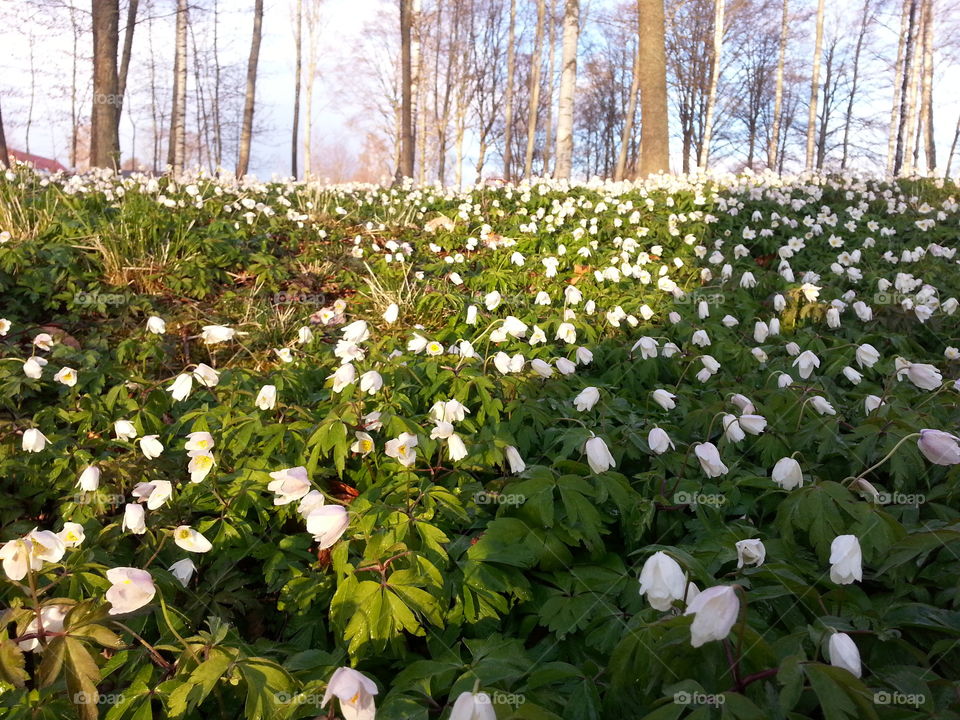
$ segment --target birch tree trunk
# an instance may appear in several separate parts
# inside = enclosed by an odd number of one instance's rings
[[[542,174],[549,177],[553,175],[550,166],[554,141],[553,136],[553,104],[555,79],[556,11],[555,0],[549,0],[546,18],[548,28],[547,51],[548,58],[547,64],[546,98],[545,107],[544,130],[545,139],[543,149],[543,163]]]
[[[699,169],[703,171],[707,170],[712,132],[720,70],[724,30],[724,22],[725,0],[714,0],[714,31],[711,76],[707,100],[706,118],[704,128],[704,135],[701,145],[700,157],[698,163]]]
[[[167,163],[175,176],[180,174],[183,170],[185,150],[185,114],[187,70],[186,66],[187,44],[187,0],[178,0],[176,18],[175,52],[173,98],[171,111],[170,128]]]
[[[639,36],[633,63],[630,92],[624,125],[621,135],[619,152],[613,180],[620,181],[625,177],[626,164],[630,141],[633,133],[633,128],[640,91],[640,49]]]
[[[2,109],[0,109],[0,168],[5,168],[9,167],[9,154],[6,142],[2,116]]]
[[[295,82],[293,119],[291,137],[291,174],[294,178],[298,177],[299,120],[300,110],[301,80],[302,52],[302,0],[297,0],[295,11],[296,15],[294,28],[295,48]]]
[[[945,178],[949,178],[951,169],[952,159],[954,155],[960,135],[960,115],[958,118],[954,134],[947,158],[946,166],[944,176]],[[0,140],[2,140],[2,123],[0,123]]]
[[[543,31],[545,8],[545,0],[537,0],[537,24],[535,32],[534,49],[531,58],[531,71],[529,85],[529,99],[527,139],[524,168],[524,178],[529,178],[531,174],[539,107],[539,101],[542,57]]]
[[[564,13],[562,45],[561,76],[558,105],[554,178],[569,179],[572,171],[573,143],[573,126],[576,85],[576,75],[577,51],[579,35],[579,0],[566,0]]]
[[[821,60],[823,36],[824,12],[824,0],[818,0],[818,6],[816,18],[816,27],[814,55],[812,64],[811,83],[806,140],[805,169],[809,171],[813,169],[814,163],[815,136],[817,113],[817,106],[819,91],[819,75]]]
[[[516,14],[516,0],[510,0],[507,57],[507,72],[504,102],[505,106],[505,113],[503,167],[504,181],[512,182],[513,149],[512,144],[513,102],[515,63],[515,36]]]
[[[904,71],[902,81],[901,98],[894,169],[894,175],[905,174],[909,172],[912,158],[912,137],[915,127],[915,72],[918,0],[909,0],[909,19],[904,57]]]
[[[860,60],[864,41],[869,25],[872,20],[870,13],[871,0],[864,0],[861,22],[854,53],[851,86],[845,117],[842,149],[841,170],[846,168],[848,157],[850,128],[852,120],[854,102],[858,86],[860,70]]]
[[[411,144],[415,149],[422,136],[422,120],[420,108],[420,98],[422,91],[422,79],[420,29],[421,16],[420,18],[421,0],[411,0],[410,26],[411,70],[411,116],[413,140]],[[419,181],[423,182],[424,161],[425,157],[423,143],[419,142],[421,157]],[[416,154],[414,150],[414,158],[410,178],[414,177],[414,172],[416,168]]]
[[[90,167],[117,167],[119,163],[119,146],[117,112],[117,53],[119,41],[119,0],[92,0],[93,56],[93,98],[91,118],[90,149]]]
[[[897,145],[899,134],[899,126],[905,68],[905,53],[906,41],[909,29],[909,3],[905,2],[902,7],[897,56],[894,68],[894,83],[888,139],[886,173],[891,176],[895,173]]]
[[[773,115],[771,136],[768,149],[768,167],[774,170],[777,166],[782,107],[785,61],[788,33],[789,12],[788,8],[789,0],[783,0],[783,7],[779,45],[779,52],[776,79],[775,99]]]
[[[319,18],[319,11],[317,5],[317,0],[307,0],[306,18],[308,45],[304,112],[305,120],[303,143],[304,148],[303,167],[303,175],[306,180],[311,179],[312,169],[312,138],[313,100],[317,61],[317,37]]]
[[[412,178],[415,155],[412,99],[411,30],[412,0],[400,0],[401,62],[401,131],[400,135],[401,143],[400,162],[397,169],[396,179],[397,183],[403,178]]]
[[[644,177],[661,171],[669,172],[669,147],[668,106],[666,74],[665,35],[664,0],[638,0],[641,60],[640,92],[641,96],[641,150],[640,175]]]
[[[923,67],[921,105],[921,115],[924,126],[924,139],[926,170],[928,175],[934,175],[937,166],[933,116],[933,57],[934,47],[933,43],[934,5],[934,0],[925,0],[926,9],[924,15]]]
[[[262,33],[263,0],[255,0],[254,15],[254,24],[247,69],[245,97],[238,162],[236,172],[238,178],[245,176],[248,172],[253,129],[253,122],[255,106],[255,97],[257,70]]]
[[[139,0],[129,0],[121,57],[117,80],[116,103],[116,119],[118,139],[118,157],[119,155],[119,128],[132,50],[132,44],[137,18]],[[131,155],[135,154],[135,146],[134,151]]]

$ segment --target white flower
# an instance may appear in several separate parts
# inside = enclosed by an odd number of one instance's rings
[[[830,403],[826,399],[821,396],[812,396],[809,400],[816,411],[822,415],[835,415],[836,411]]]
[[[147,321],[146,325],[146,329],[153,334],[164,334],[166,331],[166,324],[164,320],[157,316],[150,316]]]
[[[505,456],[511,471],[514,474],[520,474],[526,469],[526,465],[517,448],[508,445],[504,449]]]
[[[702,469],[709,478],[718,477],[727,473],[729,469],[723,462],[715,445],[708,442],[698,444],[694,450]]]
[[[339,505],[325,505],[312,510],[306,517],[306,523],[307,531],[314,536],[314,540],[318,542],[321,550],[329,548],[339,540],[349,526],[349,516],[345,508]]]
[[[203,363],[199,363],[193,371],[193,377],[202,385],[206,387],[215,387],[219,382],[219,373],[211,367]]]
[[[274,409],[276,405],[277,393],[276,385],[264,385],[260,390],[255,400],[255,404],[257,408],[264,411]]]
[[[803,485],[803,477],[802,470],[798,462],[794,458],[786,457],[780,459],[775,465],[772,471],[771,476],[774,482],[782,488],[788,491]]]
[[[861,382],[863,377],[861,373],[849,366],[847,366],[842,369],[842,373],[847,380],[853,384],[857,385]]]
[[[847,670],[856,677],[861,677],[862,671],[859,650],[851,637],[844,633],[836,632],[831,635],[828,644],[828,654],[831,665]]]
[[[591,410],[599,400],[600,396],[599,390],[595,387],[590,386],[582,390],[574,399],[574,404],[577,410],[582,412]]]
[[[595,473],[601,473],[616,465],[616,463],[606,444],[601,438],[594,436],[587,440],[584,448],[591,471]]]
[[[578,347],[575,354],[575,357],[577,364],[584,365],[589,365],[593,360],[593,353],[588,349],[584,347]]]
[[[706,589],[695,596],[685,610],[684,615],[694,614],[694,620],[691,626],[691,645],[696,648],[710,641],[726,639],[738,617],[740,604],[734,586],[715,586]]]
[[[131,440],[137,437],[137,432],[134,426],[130,421],[124,420],[117,420],[114,424],[114,428],[115,438],[119,440]]]
[[[374,682],[359,672],[347,667],[340,667],[335,671],[328,684],[321,706],[326,706],[332,697],[337,697],[340,704],[340,714],[347,720],[374,720],[376,710],[374,697],[379,692]]]
[[[33,340],[33,345],[44,351],[50,351],[53,344],[53,337],[47,333],[39,333]]]
[[[831,564],[830,573],[831,581],[838,584],[848,584],[862,580],[862,557],[860,545],[858,539],[855,535],[840,535],[834,539],[831,545],[831,552],[829,560]]]
[[[189,433],[184,447],[188,452],[188,456],[193,457],[196,455],[208,453],[214,447],[215,443],[213,438],[210,432],[198,431]]]
[[[800,290],[808,302],[813,302],[817,300],[819,296],[819,292],[822,288],[809,283],[804,283],[800,288]]]
[[[212,454],[207,452],[197,452],[195,453],[188,453],[191,459],[188,465],[188,470],[190,477],[192,483],[199,483],[207,476],[215,464],[215,460]]]
[[[147,605],[153,598],[156,592],[151,576],[148,571],[129,567],[117,567],[107,571],[106,576],[111,585],[105,595],[105,599],[112,605],[108,613],[112,615],[128,613]]]
[[[939,430],[923,429],[920,433],[917,443],[919,450],[930,462],[940,465],[955,465],[960,464],[960,440],[957,436]]]
[[[663,453],[670,449],[675,449],[675,445],[666,432],[662,429],[658,427],[654,427],[649,431],[647,439],[647,444],[651,451],[658,455]]]
[[[121,528],[134,534],[142,534],[146,532],[145,511],[142,505],[135,503],[130,503],[125,506],[125,510]]]
[[[643,335],[631,348],[631,353],[639,347],[642,359],[657,358],[659,343],[654,339]]]
[[[66,615],[72,606],[60,604],[42,606],[40,613],[40,621],[39,625],[35,614],[24,630],[25,635],[35,634],[39,632],[41,624],[45,633],[59,633],[64,631],[64,622]],[[30,638],[17,644],[23,652],[31,652],[41,648],[39,638]]]
[[[173,530],[174,541],[177,546],[189,552],[205,553],[212,549],[212,544],[199,532],[186,525],[182,525]]]
[[[192,389],[192,374],[183,373],[177,376],[172,385],[167,388],[167,391],[171,393],[173,400],[178,401],[182,401],[188,397]]]
[[[465,691],[460,694],[454,704],[448,720],[497,720],[492,699],[484,692],[474,693]]]
[[[304,497],[310,489],[310,483],[306,468],[302,466],[298,466],[268,473],[273,480],[266,488],[275,494],[274,505],[276,506],[288,504]]]
[[[754,565],[759,566],[763,564],[765,560],[765,547],[762,541],[758,539],[747,539],[736,542],[735,545],[738,556],[738,569],[745,565]]]
[[[75,386],[78,378],[75,370],[69,367],[64,367],[54,375],[54,380],[63,384],[69,387]]]
[[[639,593],[646,596],[647,600],[653,608],[662,612],[670,609],[674,601],[684,599],[687,582],[682,567],[671,557],[662,551],[657,551],[645,561],[639,577],[640,587]]]
[[[209,345],[216,344],[228,341],[232,339],[237,335],[237,331],[229,327],[217,325],[209,325],[202,328],[201,337],[204,343]]]
[[[32,356],[24,362],[23,371],[26,376],[32,379],[39,379],[42,375],[43,367],[47,365],[48,361],[42,357]]]
[[[493,291],[484,296],[484,302],[488,311],[492,311],[501,304],[502,298],[501,294],[497,291]]]
[[[144,456],[148,459],[154,459],[162,454],[164,448],[158,439],[159,435],[149,435],[141,438],[139,442],[140,448]]]
[[[552,366],[544,360],[537,358],[531,361],[531,367],[538,376],[548,378],[554,374],[554,370]]]
[[[180,583],[185,587],[189,584],[190,579],[196,570],[196,566],[190,558],[185,558],[174,563],[170,566],[169,570]]]
[[[555,360],[555,365],[558,371],[563,375],[572,375],[576,370],[576,364],[565,358],[560,357]]]
[[[383,385],[383,378],[377,371],[371,370],[361,374],[359,385],[361,392],[366,392],[371,395],[372,395],[379,391]]]
[[[275,348],[274,352],[280,360],[284,363],[289,363],[293,362],[292,352],[290,348]]]
[[[391,324],[397,321],[399,314],[399,307],[397,303],[391,303],[384,312],[382,316],[386,323]]]
[[[340,393],[348,386],[356,381],[356,370],[352,364],[348,363],[342,365],[332,374],[326,378],[333,380],[333,384],[332,389],[334,393]]]
[[[872,394],[867,396],[864,400],[865,411],[868,415],[885,403],[879,396],[873,395]]]
[[[572,344],[576,342],[576,331],[574,327],[571,323],[564,322],[559,325],[555,337],[556,340],[565,342],[569,344]]]
[[[855,355],[857,363],[861,368],[865,367],[870,368],[874,366],[879,360],[881,356],[873,345],[865,343],[857,347]]]
[[[663,389],[657,389],[651,393],[652,399],[665,410],[669,411],[676,407],[675,395]]]
[[[912,363],[901,358],[897,358],[896,363],[897,379],[900,381],[905,374],[912,384],[921,389],[932,391],[938,389],[943,381],[940,371],[933,365],[922,363]]]
[[[752,435],[759,435],[764,431],[767,423],[766,419],[762,416],[754,414],[744,414],[739,417],[737,421],[740,427],[746,432]]]
[[[32,543],[24,538],[9,540],[0,549],[0,556],[5,574],[11,580],[19,582],[26,576],[31,567],[31,557]]]
[[[387,441],[385,445],[384,451],[387,456],[397,459],[403,465],[408,467],[414,463],[416,459],[416,448],[418,444],[418,439],[416,435],[403,432],[397,438]]]
[[[27,452],[41,452],[49,441],[43,433],[37,429],[33,428],[24,430],[22,438],[22,449]]]
[[[302,345],[308,344],[314,340],[314,334],[310,327],[306,326],[301,326],[298,331],[298,343]]]
[[[812,373],[814,368],[819,368],[820,364],[820,359],[811,351],[808,350],[801,353],[793,362],[793,366],[798,368],[801,379],[808,379]]]
[[[92,492],[98,490],[101,472],[94,464],[86,467],[79,477],[76,487],[80,487],[84,492]]]

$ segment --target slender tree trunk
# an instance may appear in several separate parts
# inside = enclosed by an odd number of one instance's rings
[[[171,171],[175,176],[182,173],[185,161],[185,117],[187,68],[186,67],[187,45],[187,0],[178,0],[177,6],[176,23],[173,99],[171,113],[167,164],[171,166]]]
[[[558,102],[555,166],[554,178],[569,179],[572,171],[573,147],[573,122],[576,86],[576,72],[577,50],[579,35],[579,0],[566,0],[563,25],[561,81]]]
[[[117,133],[119,138],[119,127],[123,105],[132,50],[132,45],[137,19],[139,0],[129,0],[127,11],[126,24],[117,81],[116,104],[116,114]],[[135,155],[135,145],[131,154]],[[118,141],[118,156],[119,154],[119,140]]]
[[[94,167],[119,167],[119,146],[117,112],[118,77],[117,72],[117,53],[119,41],[119,0],[92,0],[92,21],[94,50],[93,65],[93,102],[91,120],[90,153],[90,164]]]
[[[30,137],[33,119],[36,91],[36,73],[35,58],[36,38],[31,32],[28,39],[29,49],[29,61],[30,87],[29,98],[25,131],[25,149],[26,153],[30,154]]]
[[[707,100],[707,106],[703,137],[698,165],[701,171],[705,171],[708,164],[718,86],[720,71],[724,30],[724,22],[725,0],[714,0],[714,26],[713,49],[711,60],[711,77]]]
[[[213,0],[213,45],[214,73],[213,110],[214,120],[213,124],[215,151],[215,164],[218,172],[222,166],[223,154],[223,146],[221,126],[221,119],[220,96],[222,70],[220,65],[218,40],[219,36],[219,0]]]
[[[812,64],[811,83],[806,140],[805,169],[809,170],[813,169],[814,163],[815,136],[819,87],[819,75],[821,60],[823,36],[824,14],[824,0],[818,0],[818,8],[816,18],[816,31],[814,55]]]
[[[401,62],[401,131],[400,136],[401,144],[400,162],[397,169],[396,178],[398,182],[404,178],[412,178],[415,155],[412,101],[411,32],[412,0],[400,0]]]
[[[909,30],[909,4],[904,2],[902,7],[897,56],[894,68],[893,96],[888,135],[887,160],[886,171],[888,176],[895,173],[895,167],[901,105],[903,89],[903,79],[905,72],[905,53],[906,41]]]
[[[954,134],[948,155],[944,177],[949,179],[951,169],[952,159],[954,155],[960,135],[960,116],[959,114]],[[0,127],[0,139],[2,139],[2,127]]]
[[[911,31],[911,38],[910,69],[906,99],[906,123],[904,137],[904,148],[902,169],[905,174],[915,174],[918,157],[918,144],[920,124],[920,89],[922,72],[923,52],[922,53],[925,4],[920,0],[916,0],[917,11]]]
[[[829,114],[830,107],[829,103],[832,96],[833,71],[836,43],[832,43],[827,54],[826,72],[823,87],[823,104],[820,113],[816,154],[816,167],[818,171],[822,169],[826,153],[826,142],[828,134]]]
[[[529,83],[529,99],[527,141],[524,166],[524,177],[528,179],[531,175],[538,116],[542,59],[543,31],[545,8],[545,0],[537,0],[537,24],[535,32],[534,48],[531,58],[531,71]]]
[[[641,103],[641,152],[640,175],[644,177],[659,172],[669,172],[669,147],[668,106],[666,74],[664,0],[638,0],[640,24],[641,74],[640,81]]]
[[[413,178],[416,170],[416,150],[420,149],[421,157],[419,181],[423,183],[424,147],[420,141],[422,130],[422,120],[420,106],[420,101],[422,90],[422,66],[420,33],[421,15],[420,17],[421,0],[410,0],[410,48],[411,86],[411,131],[413,139],[411,145],[414,149],[410,177]]]
[[[932,176],[935,172],[937,164],[933,117],[933,66],[934,40],[933,35],[934,13],[934,0],[925,0],[926,8],[924,25],[923,66],[921,112],[924,126],[924,133],[925,158],[927,174]]]
[[[71,167],[76,169],[77,161],[79,118],[77,108],[78,83],[77,76],[79,52],[79,29],[75,15],[76,9],[71,2],[69,7],[71,28],[73,36],[73,42],[71,64],[71,129],[70,162]]]
[[[255,95],[257,71],[262,32],[263,0],[255,0],[254,15],[254,24],[247,69],[245,99],[238,162],[236,172],[238,178],[245,176],[248,172],[253,129],[253,122],[255,106]]]
[[[2,109],[0,109],[0,168],[5,168],[9,167],[9,153],[6,142],[2,116]]]
[[[916,22],[917,0],[909,0],[909,19],[907,29],[903,61],[903,73],[901,86],[896,147],[893,171],[893,175],[899,175],[904,169],[905,158],[909,157],[909,136],[912,129],[908,124],[908,117],[911,113],[909,108],[910,98],[910,88],[914,74],[912,61],[915,54],[914,48],[916,31]]]
[[[298,161],[297,154],[299,143],[299,126],[301,78],[302,42],[302,0],[297,0],[294,36],[295,36],[295,81],[294,106],[291,145],[291,174],[294,178],[298,178]]]
[[[634,55],[630,93],[620,141],[620,146],[614,176],[614,181],[620,181],[624,179],[625,175],[627,158],[630,141],[633,134],[633,128],[640,91],[640,48],[638,35],[638,42]]]
[[[860,60],[864,41],[869,25],[872,20],[871,11],[871,0],[864,0],[862,19],[856,43],[853,61],[853,70],[849,97],[845,115],[842,149],[841,169],[846,169],[849,152],[849,140],[855,96],[857,92],[860,72]]]
[[[546,19],[548,29],[547,50],[548,57],[547,72],[544,130],[545,139],[543,149],[543,163],[542,174],[549,177],[553,175],[551,168],[553,145],[553,104],[555,79],[556,11],[555,0],[549,0]]]
[[[503,167],[504,181],[512,182],[513,149],[512,144],[513,106],[514,75],[515,71],[515,36],[516,14],[516,0],[510,0],[509,21],[508,27],[507,68],[506,85],[504,101],[505,107],[505,113]]]
[[[789,0],[783,0],[783,7],[779,45],[779,51],[776,80],[775,98],[771,136],[768,151],[768,167],[774,170],[777,166],[782,107],[785,61],[789,23]]]
[[[308,47],[304,113],[305,113],[303,172],[304,179],[310,180],[312,171],[312,138],[313,102],[317,60],[317,41],[318,9],[316,4],[317,0],[307,0],[307,29]]]

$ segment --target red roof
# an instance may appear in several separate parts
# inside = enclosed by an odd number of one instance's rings
[[[65,171],[68,169],[55,160],[19,151],[11,148],[9,152],[10,159],[31,164],[35,169],[52,172]]]

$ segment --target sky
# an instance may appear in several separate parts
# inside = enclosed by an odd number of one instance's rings
[[[29,151],[69,164],[69,87],[73,53],[72,36],[64,7],[71,3],[87,13],[89,0],[0,0],[0,96],[9,146],[26,150],[29,115]],[[366,27],[380,16],[395,13],[395,0],[322,0],[319,43],[320,57],[314,104],[315,146],[359,152],[365,117],[348,90],[354,74],[361,70],[350,66],[349,59],[363,43]],[[295,0],[266,0],[257,88],[256,127],[250,171],[263,179],[290,173],[290,129],[292,122],[294,60],[292,18]],[[151,56],[147,33],[141,22],[134,37],[134,57],[128,86],[130,93],[121,126],[121,143],[125,157],[136,142],[136,156],[149,160],[151,149],[146,146],[144,109],[149,101],[149,66]],[[221,51],[225,64],[234,63],[240,72],[245,70],[252,26],[252,0],[220,0]],[[944,92],[960,71],[955,58],[943,57],[935,90],[937,142],[942,154],[950,144],[960,107],[960,93]],[[153,50],[165,76],[173,56],[173,0],[141,0],[141,18],[154,17]],[[828,24],[837,27],[858,12],[863,0],[831,0]],[[889,87],[872,97],[869,111],[882,120],[889,117]],[[807,43],[812,33],[812,26],[791,28],[796,43]],[[878,30],[878,42],[896,43],[897,26]],[[82,85],[89,79],[90,66],[87,58],[77,68]],[[589,16],[591,9],[617,0],[591,0],[584,3],[584,16]],[[82,106],[84,119],[89,116],[89,95]],[[136,106],[134,124],[126,110]],[[81,55],[89,57],[90,48],[80,47]],[[193,16],[200,22],[202,11]]]

